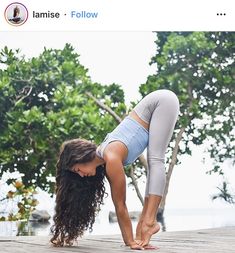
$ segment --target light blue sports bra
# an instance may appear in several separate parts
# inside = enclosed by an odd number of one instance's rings
[[[129,116],[127,116],[112,132],[107,134],[104,140],[97,149],[96,152],[99,157],[103,158],[104,151],[107,146],[110,142],[118,140],[125,144],[128,150],[128,154],[126,159],[123,164],[124,166],[128,165],[132,163],[141,155],[148,144],[148,140],[149,136],[148,131],[138,122],[134,119]]]

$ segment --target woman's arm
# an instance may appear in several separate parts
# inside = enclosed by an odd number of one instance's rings
[[[123,239],[126,245],[130,245],[130,242],[134,241],[133,236],[132,227],[128,212],[126,205],[126,184],[124,171],[122,163],[119,159],[115,158],[110,158],[106,163],[106,169],[107,177],[109,181],[111,189],[111,194],[112,198],[115,208],[118,221],[122,234]]]
[[[120,158],[114,155],[112,155],[107,158],[106,163],[106,173],[110,184],[111,190],[112,199],[114,204],[119,225],[122,235],[124,241],[126,245],[130,246],[133,249],[142,249],[142,247],[136,244],[134,240],[131,222],[126,204],[126,183],[124,170],[121,159]]]

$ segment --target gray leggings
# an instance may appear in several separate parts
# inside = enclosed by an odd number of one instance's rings
[[[161,196],[163,195],[166,181],[166,176],[164,163],[165,157],[165,153],[173,132],[176,121],[178,117],[179,111],[179,102],[177,97],[172,91],[166,90],[158,90],[153,92],[152,92],[143,98],[133,109],[142,120],[149,124],[149,140],[147,150],[147,160],[148,164],[147,181],[145,195],[146,197],[150,194]]]

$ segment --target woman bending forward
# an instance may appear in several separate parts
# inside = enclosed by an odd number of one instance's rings
[[[164,190],[166,179],[164,161],[166,150],[172,135],[179,112],[179,102],[177,97],[172,91],[166,90],[157,90],[144,97],[134,108],[130,113],[112,132],[107,135],[102,143],[98,147],[92,142],[82,139],[75,139],[64,142],[61,148],[59,159],[57,163],[56,186],[56,203],[54,219],[54,224],[51,230],[53,236],[50,241],[56,246],[72,245],[73,241],[82,236],[85,230],[92,229],[93,223],[102,203],[105,192],[104,183],[104,177],[106,176],[109,182],[111,189],[111,193],[124,243],[132,249],[141,249],[149,244],[151,236],[159,231],[160,227],[156,220],[156,215]],[[136,230],[136,235],[135,240],[133,235],[132,226],[126,204],[126,183],[124,169],[123,167],[134,162],[144,150],[147,146],[147,155],[148,169],[144,205]]]

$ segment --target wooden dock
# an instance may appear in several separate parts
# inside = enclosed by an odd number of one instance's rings
[[[151,244],[160,248],[156,250],[150,250],[148,251],[163,253],[230,253],[235,252],[235,227],[226,227],[222,228],[208,229],[191,231],[173,232],[161,232],[151,238]],[[56,248],[49,245],[49,236],[38,236],[0,237],[0,253],[38,253],[40,252],[47,253],[57,252],[62,253],[72,252],[91,253],[99,253],[103,252],[107,253],[120,252],[134,252],[128,248],[124,246],[120,235],[104,235],[102,236],[87,236],[79,240],[78,244],[71,247]]]

